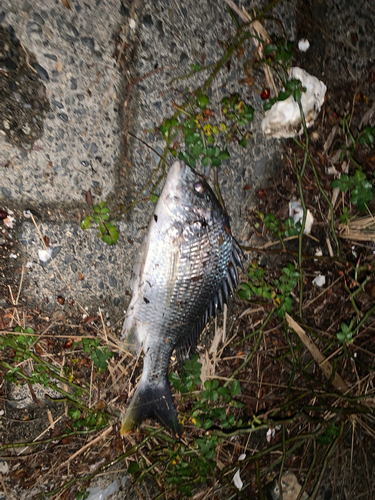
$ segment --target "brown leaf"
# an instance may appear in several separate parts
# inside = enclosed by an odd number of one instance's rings
[[[0,310],[0,330],[5,330],[5,324],[3,318],[2,312]]]
[[[70,4],[69,4],[68,0],[61,0],[63,4],[67,9],[71,10]]]
[[[94,410],[97,411],[104,410],[106,406],[104,402],[101,400],[95,405]]]
[[[252,188],[252,186],[250,184],[246,184],[243,188],[243,190],[251,190]]]
[[[7,212],[3,210],[0,210],[0,220],[6,219],[8,216]]]
[[[90,323],[96,321],[100,319],[99,316],[94,317],[90,315],[86,319],[85,317],[84,324]]]
[[[44,239],[44,242],[47,248],[49,247],[50,240],[48,236],[45,235],[43,239]]]
[[[73,339],[68,339],[64,346],[65,349],[69,349],[73,344]]]
[[[65,298],[61,296],[59,296],[58,295],[57,300],[60,305],[64,305],[65,301]]]
[[[93,201],[92,196],[90,188],[87,192],[86,190],[85,199],[86,203],[90,206],[92,207],[93,205]]]

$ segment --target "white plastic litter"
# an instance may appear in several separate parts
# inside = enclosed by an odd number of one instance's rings
[[[283,101],[277,101],[270,109],[265,112],[265,116],[262,122],[262,130],[265,135],[269,137],[280,138],[288,138],[300,135],[303,131],[299,107],[297,103],[291,95],[289,98]],[[301,81],[303,86],[306,87],[306,92],[302,92],[301,102],[307,127],[311,127],[317,117],[324,102],[325,95],[327,88],[325,84],[317,78],[309,74],[299,67],[292,67],[289,73],[289,80],[293,79],[297,79]]]
[[[40,260],[45,263],[49,261],[51,259],[52,253],[52,248],[47,248],[49,249],[38,249],[38,255]]]
[[[319,287],[321,287],[326,284],[326,279],[325,275],[322,275],[320,274],[311,282],[315,285]]]
[[[27,262],[26,264],[26,268],[32,268],[32,264],[33,266],[32,262]]]
[[[309,49],[310,45],[309,41],[306,39],[301,39],[298,43],[298,47],[301,52],[305,52]]]
[[[293,218],[295,224],[302,222],[303,216],[303,209],[300,200],[291,200],[289,203],[289,217]],[[307,210],[304,234],[310,234],[311,230],[314,220],[312,213],[308,210]]]
[[[238,470],[233,477],[233,482],[237,489],[240,490],[242,489],[243,485],[243,483],[240,477],[240,470]],[[245,454],[241,454],[238,459],[238,461],[241,461],[245,459],[246,457],[246,455]]]
[[[15,259],[17,259],[17,255],[13,253],[10,253],[9,257]]]
[[[119,486],[117,481],[113,481],[106,489],[101,489],[101,486],[93,488],[89,487],[86,491],[89,492],[89,497],[88,495],[87,500],[104,500],[117,491],[117,490]],[[126,481],[129,477],[128,474],[121,479],[121,483],[123,487],[124,486]]]

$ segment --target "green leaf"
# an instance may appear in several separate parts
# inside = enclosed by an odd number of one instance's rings
[[[279,101],[283,101],[287,99],[291,94],[291,92],[289,91],[285,91],[280,93],[279,94],[277,100]]]
[[[244,148],[248,147],[247,146],[247,143],[246,139],[242,139],[239,143],[239,145],[243,147]]]
[[[209,99],[208,96],[203,94],[203,95],[200,96],[197,101],[197,104],[200,109],[205,109],[208,103],[209,103]]]
[[[130,474],[134,474],[138,472],[140,468],[137,462],[131,461],[129,464],[128,469],[128,473]]]
[[[86,229],[90,228],[91,224],[92,218],[91,216],[87,216],[82,222],[81,225],[81,229],[85,230]]]
[[[226,148],[225,150],[221,151],[219,155],[218,156],[219,159],[224,161],[229,159],[230,158],[230,154]]]
[[[101,210],[100,207],[101,206],[95,205],[93,208],[93,209],[96,214],[99,214]]]
[[[241,388],[240,383],[238,380],[234,380],[231,386],[230,392],[232,397],[234,397],[240,394],[241,392]]]
[[[207,419],[203,424],[203,429],[207,430],[212,427],[212,425],[213,423],[211,419]]]
[[[266,56],[273,52],[276,52],[278,48],[277,45],[270,43],[268,44],[267,44],[263,51],[264,55]]]
[[[157,195],[153,194],[151,194],[150,199],[152,203],[157,203],[159,197]]]
[[[211,163],[213,167],[217,167],[221,165],[221,160],[219,158],[215,157],[213,157]]]
[[[210,159],[208,156],[204,156],[201,161],[202,165],[203,166],[205,167],[209,165],[211,160]]]
[[[25,329],[24,328],[23,333],[29,334],[33,334],[36,332],[30,327],[29,327]]]

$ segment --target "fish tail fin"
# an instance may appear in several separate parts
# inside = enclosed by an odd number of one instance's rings
[[[182,431],[182,427],[178,422],[178,415],[173,401],[170,386],[166,377],[165,381],[156,387],[150,385],[141,378],[131,402],[122,422],[121,435],[126,434],[134,428],[141,424],[141,422],[147,418],[154,418],[158,420],[173,431],[181,436]]]

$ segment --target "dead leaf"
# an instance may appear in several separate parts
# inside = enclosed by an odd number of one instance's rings
[[[49,237],[45,235],[43,239],[46,246],[48,249],[50,241]]]
[[[92,207],[93,206],[93,202],[91,190],[89,189],[90,190],[86,191],[85,196],[85,200],[88,205]]]
[[[62,61],[57,61],[55,66],[57,71],[60,73],[61,71],[62,73],[63,67],[63,66],[61,62]]]
[[[69,4],[68,0],[62,0],[63,5],[68,9],[71,10],[70,4]]]

